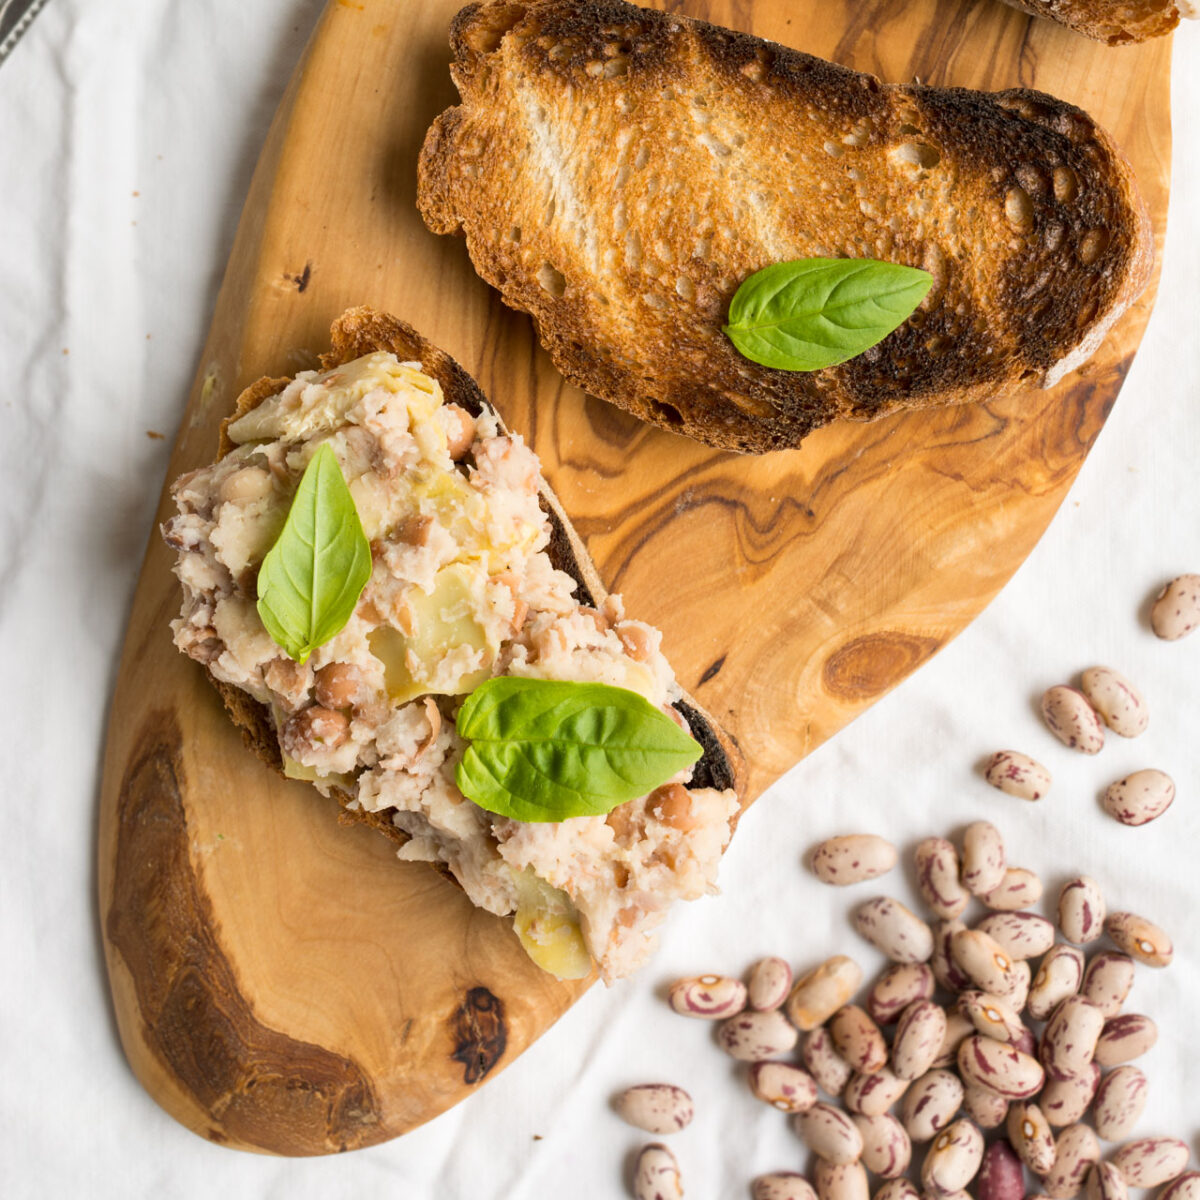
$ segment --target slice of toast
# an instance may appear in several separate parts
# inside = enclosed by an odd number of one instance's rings
[[[402,361],[420,362],[423,371],[437,380],[446,399],[476,416],[485,408],[494,410],[473,378],[453,359],[401,320],[362,306],[345,312],[331,327],[331,350],[320,357],[322,370],[338,366],[376,351],[389,351]],[[735,789],[741,795],[741,757],[728,736],[696,701],[685,693],[675,704],[705,752],[693,769],[691,788]],[[592,607],[600,607],[608,595],[586,550],[551,490],[543,483],[540,490],[541,503],[551,526],[551,540],[547,552],[554,566],[577,580],[577,596]],[[283,763],[278,732],[269,709],[239,688],[206,671],[249,747],[267,764],[283,775]],[[230,424],[285,388],[290,379],[265,377],[248,386],[238,397],[234,411],[221,425],[218,458],[222,458],[235,447],[227,432]],[[393,822],[390,810],[371,812],[352,804],[350,795],[334,787],[344,823],[364,822],[403,846],[410,836]]]
[[[1119,45],[1140,42],[1169,33],[1176,28],[1182,15],[1197,15],[1196,5],[1190,0],[1005,0],[1012,6],[1037,16],[1049,18],[1095,40],[1111,45]]]
[[[725,449],[759,452],[795,446],[812,430],[835,419],[871,420],[905,408],[983,400],[1031,386],[1050,386],[1090,356],[1149,280],[1154,250],[1149,219],[1128,164],[1110,138],[1083,111],[1043,94],[1021,89],[999,93],[880,83],[877,79],[748,35],[614,0],[469,4],[452,23],[453,76],[463,99],[434,121],[420,156],[418,201],[427,226],[439,233],[462,232],[475,269],[512,306],[531,314],[556,367],[581,388],[661,426]],[[869,257],[928,269],[935,283],[917,313],[879,345],[846,363],[809,374],[764,368],[740,356],[722,330],[731,296],[744,278],[770,263],[810,257]]]

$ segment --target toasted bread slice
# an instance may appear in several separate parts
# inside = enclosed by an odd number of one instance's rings
[[[1095,40],[1112,45],[1136,43],[1167,34],[1174,30],[1182,16],[1196,16],[1198,11],[1194,0],[1005,0],[1012,6],[1037,16],[1049,18]]]
[[[467,6],[452,22],[453,75],[463,100],[434,121],[420,157],[418,202],[427,225],[438,233],[462,232],[476,270],[514,307],[530,313],[556,366],[578,386],[659,425],[726,449],[759,452],[794,446],[813,429],[835,419],[871,420],[905,408],[983,400],[1029,386],[1050,386],[1089,356],[1150,278],[1153,248],[1149,219],[1128,164],[1110,138],[1082,110],[1027,89],[996,93],[880,83],[877,79],[757,38],[615,0],[530,0]],[[730,299],[743,278],[771,263],[809,257],[869,257],[926,268],[936,282],[917,313],[878,346],[839,366],[804,374],[761,367],[740,356],[722,330]]]

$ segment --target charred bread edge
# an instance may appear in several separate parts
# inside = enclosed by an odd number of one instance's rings
[[[420,361],[423,370],[438,380],[447,401],[457,403],[476,416],[485,409],[496,411],[473,378],[452,358],[403,321],[365,306],[345,311],[331,326],[331,351],[320,356],[321,369],[332,368],[378,350],[391,351],[402,361]],[[703,751],[689,787],[734,788],[743,804],[743,761],[731,739],[693,698],[685,693],[675,705],[688,722]],[[608,595],[582,543],[548,485],[543,483],[539,496],[552,528],[547,552],[553,564],[577,580],[580,600],[595,606]],[[270,710],[241,689],[217,679],[206,667],[206,673],[247,744],[263,761],[283,776],[283,760]],[[289,377],[263,377],[246,388],[237,399],[233,415],[221,421],[218,460],[236,448],[228,433],[229,425],[292,382]],[[352,797],[335,787],[343,823],[365,823],[403,846],[410,836],[392,823],[388,810],[374,813],[349,808]],[[509,430],[497,412],[502,430]],[[450,879],[448,868],[438,868]]]

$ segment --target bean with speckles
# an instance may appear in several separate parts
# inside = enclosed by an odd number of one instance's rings
[[[759,1011],[772,1011],[779,1008],[788,997],[792,984],[792,972],[789,964],[784,959],[772,956],[760,960],[753,965],[748,973],[747,994],[750,1008]]]
[[[921,1200],[921,1194],[912,1182],[903,1178],[897,1178],[886,1183],[875,1192],[871,1200]]]
[[[767,1061],[753,1063],[749,1073],[749,1082],[752,1093],[759,1099],[782,1111],[793,1114],[805,1111],[817,1102],[817,1084],[811,1075],[797,1066],[788,1063]]]
[[[1118,947],[1137,961],[1151,967],[1160,968],[1169,965],[1173,957],[1173,946],[1171,940],[1163,930],[1148,920],[1130,912],[1108,913],[1103,929]]]
[[[978,1172],[981,1165],[984,1151],[984,1139],[979,1129],[971,1121],[963,1119],[954,1122],[939,1133],[932,1142],[926,1154],[921,1171],[921,1181],[926,1190],[936,1196],[943,1196],[965,1189]]]
[[[1187,1172],[1171,1183],[1158,1195],[1157,1200],[1200,1200],[1200,1172]],[[892,1200],[902,1200],[899,1196]]]
[[[1044,721],[1050,731],[1067,747],[1089,755],[1097,754],[1104,746],[1104,726],[1097,713],[1082,693],[1064,684],[1049,688],[1042,697],[1041,708]]]
[[[1184,574],[1174,579],[1161,590],[1153,605],[1151,613],[1151,623],[1153,631],[1160,639],[1172,641],[1188,636],[1200,623],[1200,574]]]
[[[1101,1067],[1094,1062],[1089,1067],[1078,1075],[1064,1080],[1049,1079],[1037,1101],[1049,1123],[1055,1127],[1069,1126],[1081,1120],[1086,1113],[1096,1092],[1101,1075]]]
[[[909,1081],[901,1079],[886,1066],[870,1074],[856,1073],[852,1074],[842,1094],[843,1103],[850,1112],[867,1116],[875,1116],[887,1112],[905,1092]]]
[[[934,947],[932,956],[929,964],[936,982],[947,991],[955,993],[971,986],[971,982],[967,976],[954,961],[951,952],[951,943],[955,934],[966,929],[966,925],[959,919],[945,921],[935,921],[933,925]]]
[[[798,1031],[779,1011],[769,1012],[744,1012],[721,1023],[717,1031],[717,1044],[733,1058],[749,1062],[776,1058],[792,1050],[798,1039]]]
[[[837,1011],[829,1021],[829,1028],[835,1049],[854,1071],[867,1074],[877,1071],[885,1065],[888,1059],[888,1050],[886,1042],[877,1026],[863,1009],[855,1005],[847,1005]]]
[[[1096,881],[1086,876],[1080,876],[1066,882],[1060,892],[1057,911],[1057,924],[1067,940],[1078,945],[1088,944],[1102,935],[1106,914],[1106,906],[1103,895]]]
[[[1081,994],[1108,1018],[1118,1015],[1133,985],[1135,974],[1134,961],[1128,955],[1118,952],[1104,951],[1094,956],[1088,964],[1083,977]]]
[[[979,821],[969,824],[963,834],[962,867],[962,883],[972,895],[981,896],[993,890],[1002,882],[1007,865],[1003,839],[998,829],[988,821]]]
[[[1104,1067],[1112,1067],[1133,1061],[1143,1055],[1156,1044],[1158,1036],[1156,1023],[1149,1017],[1141,1014],[1131,1013],[1108,1018],[1097,1044],[1094,1056],[1096,1063]]]
[[[842,1164],[856,1162],[860,1157],[863,1146],[862,1136],[850,1116],[827,1104],[819,1102],[805,1112],[796,1116],[793,1121],[797,1132],[815,1155],[829,1163]]]
[[[976,987],[983,991],[999,995],[1008,993],[1011,988],[1014,964],[1012,958],[993,938],[978,930],[962,930],[954,933],[950,941],[950,953],[953,961]]]
[[[1148,708],[1142,694],[1128,679],[1112,668],[1100,666],[1084,670],[1081,681],[1081,690],[1108,728],[1123,738],[1137,737],[1147,729],[1149,720]]]
[[[933,950],[933,935],[929,926],[897,900],[887,897],[878,897],[859,906],[854,915],[854,927],[863,937],[893,961],[905,963],[924,962],[930,958]]]
[[[1041,879],[1033,872],[1025,868],[1017,867],[1008,867],[999,886],[979,897],[983,903],[992,910],[1009,912],[1027,909],[1039,902],[1042,897],[1044,889]]]
[[[1157,1187],[1174,1179],[1186,1169],[1189,1157],[1189,1148],[1182,1140],[1171,1137],[1145,1137],[1124,1144],[1113,1155],[1111,1160],[1129,1186],[1141,1188]]]
[[[1093,1102],[1093,1124],[1099,1137],[1107,1141],[1120,1141],[1132,1132],[1146,1105],[1148,1082],[1144,1073],[1135,1066],[1123,1065],[1103,1076]]]
[[[836,1051],[827,1027],[822,1026],[807,1033],[802,1046],[801,1057],[806,1067],[821,1089],[831,1096],[841,1096],[852,1074],[852,1069]]]
[[[899,1019],[891,1053],[892,1069],[899,1078],[909,1081],[917,1079],[928,1071],[940,1053],[947,1029],[947,1014],[943,1008],[929,1000],[916,1000],[906,1009]]]
[[[922,840],[916,847],[914,858],[918,889],[927,906],[940,919],[951,920],[960,915],[970,901],[970,894],[960,879],[961,866],[957,849],[947,838],[931,837]]]
[[[1003,1000],[988,993],[972,990],[961,994],[958,1001],[958,1008],[972,1024],[977,1033],[1021,1048],[1027,1041],[1029,1031]]]
[[[1022,1162],[1007,1140],[1001,1139],[991,1143],[985,1154],[979,1177],[978,1200],[1024,1200],[1024,1184]]]
[[[1032,979],[1032,969],[1026,960],[1013,960],[1010,976],[1006,983],[997,993],[1013,1011],[1019,1014],[1025,1010]]]
[[[1045,1020],[1064,999],[1078,992],[1084,973],[1084,958],[1083,953],[1072,946],[1058,944],[1051,949],[1043,959],[1031,986],[1028,1001],[1028,1013],[1036,1020]]]
[[[1055,927],[1049,920],[1032,912],[996,912],[986,917],[977,924],[975,928],[987,934],[1015,960],[1025,960],[1043,955],[1055,944]]]
[[[751,1190],[752,1200],[817,1200],[816,1193],[804,1176],[793,1172],[776,1172],[757,1177],[752,1184]]]
[[[1050,1123],[1039,1105],[1032,1101],[1016,1102],[1010,1107],[1006,1122],[1006,1132],[1015,1152],[1022,1162],[1036,1175],[1045,1175],[1053,1165],[1056,1155],[1056,1144]]]
[[[947,1014],[947,1028],[938,1056],[932,1064],[932,1069],[952,1067],[956,1064],[958,1050],[964,1040],[974,1032],[974,1028],[970,1021],[957,1009],[952,1009]]]
[[[915,1081],[906,1092],[901,1107],[901,1120],[912,1141],[918,1143],[928,1141],[953,1120],[961,1107],[965,1089],[957,1075],[947,1070],[935,1069]]]
[[[1057,1153],[1054,1165],[1044,1177],[1043,1182],[1047,1195],[1054,1200],[1069,1200],[1080,1193],[1090,1167],[1101,1158],[1100,1146],[1095,1134],[1090,1127],[1080,1124],[1073,1124],[1061,1132],[1057,1140]]]
[[[684,1194],[678,1163],[673,1153],[662,1143],[652,1143],[643,1147],[639,1153],[634,1171],[633,1192],[635,1200],[681,1200]]]
[[[1126,826],[1137,827],[1150,823],[1165,813],[1174,802],[1176,791],[1174,782],[1169,775],[1157,769],[1147,768],[1133,773],[1109,785],[1102,797],[1102,805],[1107,814]]]
[[[1080,1075],[1093,1061],[1096,1044],[1104,1027],[1105,1019],[1102,1013],[1080,995],[1067,997],[1055,1010],[1043,1030],[1041,1042],[1041,1060],[1051,1078],[1061,1080]]]
[[[1034,1058],[1009,1045],[990,1038],[974,1035],[965,1040],[958,1050],[957,1064],[964,1083],[986,1088],[1010,1100],[1026,1099],[1035,1095],[1043,1086],[1045,1075],[1042,1065]]]
[[[1048,792],[1052,782],[1049,770],[1030,757],[1012,749],[996,752],[985,768],[985,779],[992,786],[1008,794],[1031,802],[1041,800]]]
[[[1007,1099],[987,1089],[973,1085],[964,1088],[963,1110],[967,1117],[982,1129],[995,1129],[1004,1123],[1010,1103]]]
[[[866,1170],[859,1162],[835,1164],[819,1159],[813,1169],[814,1182],[819,1200],[869,1200],[869,1186]]]
[[[872,986],[868,994],[865,1006],[872,1018],[880,1025],[894,1023],[907,1006],[917,1000],[932,999],[935,989],[935,980],[930,965],[923,963],[908,964],[892,964]]]
[[[895,845],[876,835],[859,834],[832,838],[820,843],[814,848],[810,862],[812,871],[822,883],[838,886],[845,886],[876,878],[890,871],[898,861]]]
[[[669,1004],[674,1011],[682,1015],[713,1020],[724,1020],[741,1012],[746,1007],[747,987],[739,980],[723,976],[711,974],[692,978],[681,979],[672,986],[669,993]]]
[[[1085,1191],[1086,1200],[1128,1200],[1128,1188],[1120,1172],[1113,1164],[1101,1161],[1092,1165],[1086,1178]]]
[[[661,1083],[638,1085],[625,1090],[614,1098],[614,1109],[617,1115],[628,1124],[653,1134],[669,1134],[683,1129],[693,1120],[694,1108],[690,1095],[683,1089],[674,1085]]]
[[[864,1166],[875,1175],[885,1179],[894,1179],[904,1174],[910,1164],[912,1151],[911,1140],[900,1121],[888,1112],[871,1116],[857,1115],[853,1120],[862,1137],[863,1145],[861,1160]]]

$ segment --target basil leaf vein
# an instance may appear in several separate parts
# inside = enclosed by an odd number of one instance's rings
[[[372,572],[371,550],[348,486],[331,447],[324,442],[309,461],[294,496],[282,531],[260,566],[257,588],[257,610],[269,635],[294,660],[303,664],[317,647],[331,639],[346,625]]]
[[[815,258],[773,264],[747,277],[731,300],[725,332],[742,356],[767,367],[793,371],[813,371],[845,362],[882,341],[913,313],[932,286],[932,276],[924,270],[870,259],[825,259]]]
[[[456,721],[459,733],[469,744],[456,769],[456,783],[465,796],[489,812],[527,822],[559,821],[575,816],[604,815],[622,803],[643,796],[700,758],[703,748],[669,717],[636,692],[604,684],[569,682],[506,676],[490,679],[473,691],[461,708]]]

